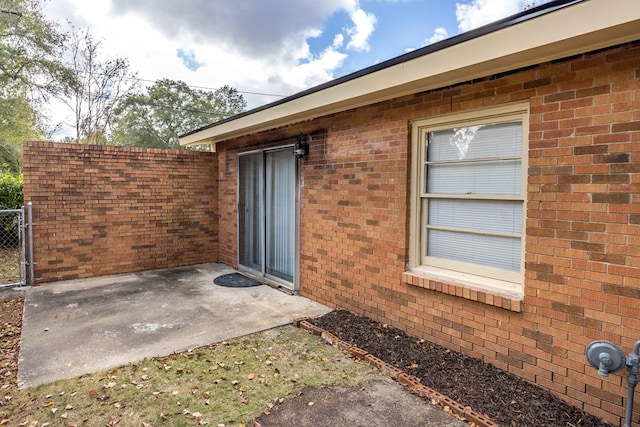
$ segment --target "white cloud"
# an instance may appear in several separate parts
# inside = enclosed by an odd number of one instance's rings
[[[282,84],[287,84],[299,88],[308,88],[325,82],[333,78],[333,71],[341,65],[347,55],[336,50],[332,47],[325,50],[321,55],[311,61],[286,70],[283,70],[281,74],[283,80]]]
[[[346,31],[351,37],[347,47],[349,49],[364,51],[369,51],[369,46],[368,41],[375,28],[376,18],[372,13],[368,13],[359,8],[350,12],[350,17],[354,24],[354,26]]]
[[[135,0],[53,0],[45,4],[45,12],[49,18],[63,23],[68,20],[81,30],[88,28],[96,40],[102,40],[102,60],[126,58],[130,61],[130,68],[147,84],[161,78],[181,80],[192,86],[215,88],[228,84],[243,92],[250,108],[280,99],[266,94],[288,95],[333,79],[335,71],[345,64],[349,51],[369,49],[368,41],[375,28],[376,17],[362,9],[357,0],[282,0],[271,2],[260,0],[227,1],[191,0],[187,3],[179,0]],[[332,34],[325,27],[328,20],[337,13],[347,13],[350,25]],[[71,111],[56,111],[54,121],[72,123]],[[314,39],[314,52],[309,46]]]
[[[426,39],[424,43],[425,46],[428,45],[432,44],[445,39],[449,37],[448,32],[445,27],[439,27],[434,30],[434,31],[433,35]]]
[[[458,27],[461,32],[465,32],[484,25],[498,20],[507,16],[515,14],[523,10],[525,1],[521,0],[472,0],[471,2],[465,3],[456,3],[456,16],[458,23]]]
[[[209,86],[229,84],[241,90],[289,94],[332,79],[334,71],[342,65],[347,56],[346,50],[369,50],[368,41],[375,28],[376,16],[361,9],[357,0],[284,0],[273,2],[258,0],[229,1],[213,2],[209,0],[190,0],[187,7],[181,0],[167,0],[160,2],[153,0],[100,0],[113,2],[114,8],[113,16],[117,18],[132,17],[146,22],[169,43],[179,43],[180,48],[197,53],[198,62],[208,64],[198,69],[196,74],[190,76],[189,84],[194,77],[207,76]],[[346,11],[353,25],[332,37],[333,41],[315,55],[310,50],[308,40],[322,36],[325,22],[334,14],[340,11]],[[163,43],[157,38],[149,42],[151,46]],[[247,82],[255,82],[255,87],[247,89]],[[248,96],[250,107],[254,104]]]
[[[213,88],[228,84],[243,92],[251,108],[279,98],[245,93],[250,92],[287,95],[333,79],[338,69],[349,64],[349,55],[357,51],[369,52],[371,35],[378,30],[376,16],[367,10],[365,0],[244,0],[240,1],[183,0],[51,0],[44,3],[46,15],[63,23],[69,19],[79,29],[89,28],[96,40],[103,40],[103,59],[128,58],[132,69],[140,78],[153,81],[162,78],[181,80],[193,86]],[[524,9],[525,0],[457,0],[456,9],[459,31],[465,31]],[[453,29],[437,28],[424,43],[433,43],[449,36]],[[331,27],[331,23],[344,22],[345,14],[348,22],[341,28]],[[410,2],[410,0],[377,0],[389,3]],[[538,0],[536,5],[549,0]],[[433,12],[437,14],[440,8],[436,7]],[[175,52],[181,52],[182,60]]]

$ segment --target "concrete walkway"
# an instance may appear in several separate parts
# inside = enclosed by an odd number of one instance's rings
[[[236,271],[222,264],[204,264],[194,266],[134,273],[46,284],[26,289],[18,379],[26,387],[106,369],[149,357],[165,355],[269,329],[290,323],[296,318],[307,316],[317,316],[330,312],[329,308],[302,297],[289,295],[265,285],[246,288],[226,288],[212,284],[215,277]]]

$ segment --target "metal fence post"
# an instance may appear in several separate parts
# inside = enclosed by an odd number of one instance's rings
[[[26,232],[27,230],[28,241],[29,257],[28,264],[29,266],[28,283],[31,287],[34,285],[34,268],[33,245],[33,230],[32,207],[32,203],[30,200],[27,204],[27,220],[28,222]]]
[[[21,266],[20,271],[20,286],[27,284],[27,269],[28,261],[26,258],[26,243],[27,227],[25,213],[25,208],[23,205],[20,209],[17,229],[19,242]]]

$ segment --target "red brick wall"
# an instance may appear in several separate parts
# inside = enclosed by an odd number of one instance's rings
[[[110,147],[42,142],[29,142],[24,144],[24,182],[25,202],[33,202],[35,278],[37,283],[218,261],[217,194],[217,165],[215,153],[123,147]]]
[[[298,132],[326,131],[311,144],[310,155],[302,162],[301,294],[333,307],[340,307],[392,324],[411,333],[489,362],[550,390],[575,405],[617,424],[624,415],[623,398],[626,394],[625,373],[602,378],[585,362],[584,347],[593,340],[609,339],[628,353],[640,334],[640,73],[640,42],[578,56],[447,88],[409,96],[241,139],[219,144],[222,223],[235,223],[237,151],[291,137]],[[405,275],[408,256],[410,142],[411,120],[525,100],[530,101],[529,163],[525,294],[523,302],[454,285]],[[221,259],[233,266],[236,262],[236,229],[225,226],[221,233]]]

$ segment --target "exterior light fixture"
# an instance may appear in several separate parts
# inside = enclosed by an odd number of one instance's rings
[[[309,145],[307,142],[303,142],[303,139],[304,135],[302,134],[298,134],[297,136],[297,140],[294,147],[294,156],[297,158],[301,158],[308,155],[309,153]]]

